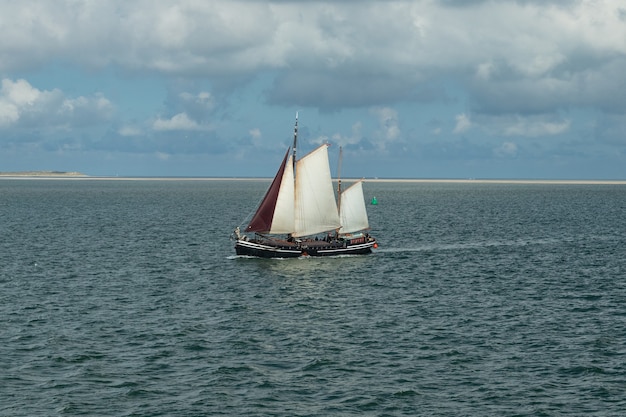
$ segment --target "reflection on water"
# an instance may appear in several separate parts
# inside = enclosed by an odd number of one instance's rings
[[[304,257],[285,259],[273,259],[247,258],[241,257],[236,260],[239,262],[246,263],[248,267],[254,267],[263,276],[273,276],[291,279],[297,279],[305,282],[310,280],[314,284],[325,278],[334,277],[338,277],[353,276],[360,273],[372,262],[376,255],[372,254],[370,255],[359,255],[324,257]]]

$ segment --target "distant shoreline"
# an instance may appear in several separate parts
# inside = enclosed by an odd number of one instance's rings
[[[68,179],[75,180],[102,180],[125,181],[271,181],[269,177],[264,178],[254,177],[130,177],[108,176],[91,176],[78,172],[48,171],[23,171],[19,172],[0,172],[0,179],[31,179],[64,180]],[[587,180],[541,179],[413,179],[391,178],[364,178],[365,183],[424,183],[481,184],[568,184],[591,185],[626,185],[626,180]],[[359,180],[359,178],[345,178],[341,181],[348,182],[353,182]]]

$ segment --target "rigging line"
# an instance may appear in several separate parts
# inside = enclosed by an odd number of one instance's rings
[[[339,157],[337,175],[338,180],[337,193],[337,208],[339,213],[340,213],[341,201],[341,176],[342,154],[342,146],[340,146],[339,149]]]
[[[293,171],[295,175],[296,169],[296,150],[297,144],[298,124],[298,112],[296,112],[295,124],[294,129],[293,152]]]
[[[247,229],[247,227],[249,222],[252,217],[256,212],[263,201],[264,197],[267,192],[267,190],[266,190],[256,194],[261,196],[257,198],[258,203],[251,209],[251,210],[245,217],[238,226],[241,228],[241,227],[245,225]],[[245,231],[245,227],[243,230]]]

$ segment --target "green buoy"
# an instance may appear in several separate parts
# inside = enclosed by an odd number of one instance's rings
[[[372,206],[373,205],[377,205],[378,203],[378,202],[376,197],[373,197],[371,201]]]

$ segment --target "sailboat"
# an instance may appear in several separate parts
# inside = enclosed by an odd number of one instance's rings
[[[293,145],[286,153],[276,175],[251,220],[242,232],[238,226],[233,233],[236,254],[268,258],[286,258],[306,256],[358,255],[371,253],[378,246],[375,238],[368,234],[369,224],[362,186],[363,180],[357,181],[345,190],[341,190],[341,180],[338,180],[337,202],[331,176],[328,154],[328,144],[323,144],[300,159],[296,159],[298,124],[298,115],[296,114]]]

